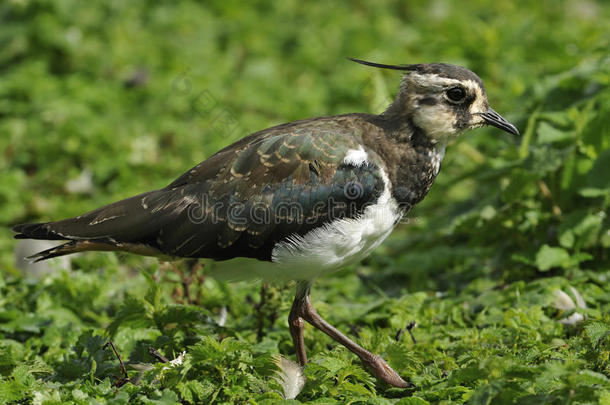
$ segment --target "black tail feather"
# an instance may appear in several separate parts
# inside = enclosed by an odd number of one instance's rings
[[[180,189],[162,189],[142,194],[110,204],[75,217],[52,222],[29,223],[16,225],[11,229],[16,232],[15,239],[59,240],[68,242],[39,253],[30,258],[36,261],[84,251],[122,251],[145,255],[156,256],[165,255],[159,248],[156,241],[163,226],[186,215],[185,210],[194,197],[186,198]]]
[[[20,224],[13,227],[12,230],[17,233],[13,238],[20,239],[31,239],[54,240],[64,240],[69,239],[50,229],[50,225],[51,223],[30,223]]]
[[[35,263],[56,257],[67,255],[75,252],[75,247],[76,249],[78,241],[72,241],[65,243],[43,251],[37,253],[26,258],[30,260]]]

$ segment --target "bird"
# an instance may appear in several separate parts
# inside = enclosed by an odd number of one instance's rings
[[[392,386],[403,388],[411,386],[384,359],[357,344],[321,317],[310,302],[312,283],[319,277],[365,258],[388,236],[403,217],[426,196],[439,173],[446,146],[465,131],[487,125],[493,126],[511,134],[519,135],[518,129],[490,107],[483,82],[476,74],[464,67],[443,63],[390,65],[349,58],[357,63],[371,67],[404,72],[395,99],[382,114],[355,113],[306,119],[275,126],[249,135],[224,148],[186,172],[164,188],[146,192],[102,207],[75,217],[54,222],[28,223],[14,226],[15,238],[56,240],[65,242],[29,257],[35,261],[86,251],[118,251],[158,257],[164,260],[209,258],[220,261],[241,257],[268,262],[278,277],[296,281],[296,293],[287,319],[298,363],[305,367],[307,360],[304,333],[305,321],[322,331],[357,355],[372,375]]]

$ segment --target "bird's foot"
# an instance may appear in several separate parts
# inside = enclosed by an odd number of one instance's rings
[[[413,387],[413,384],[404,380],[384,359],[369,352],[368,355],[359,356],[366,368],[377,378],[393,386],[400,388],[409,388]]]

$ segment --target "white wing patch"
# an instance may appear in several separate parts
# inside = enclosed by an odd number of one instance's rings
[[[296,235],[276,244],[272,252],[272,261],[278,264],[278,271],[274,274],[277,278],[294,279],[312,279],[327,271],[337,270],[343,266],[357,261],[365,257],[373,251],[391,232],[401,216],[397,203],[391,195],[389,179],[382,169],[382,176],[385,186],[384,191],[375,204],[367,206],[365,210],[360,217],[351,219],[339,219],[311,231],[303,236]]]
[[[368,155],[366,151],[365,151],[361,145],[358,149],[352,149],[348,150],[344,159],[343,163],[347,165],[352,165],[358,167],[364,165],[368,162]]]

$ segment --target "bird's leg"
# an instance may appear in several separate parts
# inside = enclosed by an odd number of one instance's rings
[[[297,293],[289,316],[290,328],[297,353],[297,357],[302,366],[306,361],[305,350],[303,340],[303,320],[325,333],[352,352],[357,355],[374,376],[391,385],[402,388],[410,387],[410,384],[405,381],[380,357],[366,350],[354,342],[322,318],[313,307],[310,301],[310,282],[300,282],[297,288]]]
[[[297,291],[288,319],[289,327],[296,353],[298,363],[303,367],[307,362],[306,350],[304,342],[304,321],[299,312],[299,296]]]

